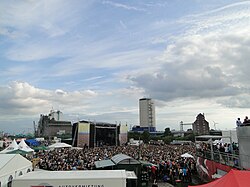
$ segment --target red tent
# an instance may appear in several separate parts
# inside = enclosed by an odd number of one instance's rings
[[[237,170],[231,169],[230,172],[225,175],[224,176],[209,183],[201,185],[196,186],[198,187],[249,187],[250,185],[250,171]],[[189,187],[191,187],[190,185]]]

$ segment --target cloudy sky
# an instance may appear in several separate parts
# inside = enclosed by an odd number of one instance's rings
[[[89,1],[77,0],[70,1],[66,0],[41,1],[31,0],[21,1],[1,0],[0,5],[0,131],[15,133],[33,131],[33,121],[38,122],[40,114],[48,114],[52,108],[63,112],[65,120],[75,121],[83,119],[115,123],[116,121],[133,125],[139,125],[139,98],[148,97],[155,99],[156,111],[157,130],[162,130],[167,127],[178,130],[180,121],[186,123],[195,122],[196,115],[203,112],[212,129],[216,123],[216,129],[235,129],[235,119],[239,117],[243,118],[250,114],[250,61],[250,1],[230,0],[131,0],[124,1],[106,0],[93,0]]]

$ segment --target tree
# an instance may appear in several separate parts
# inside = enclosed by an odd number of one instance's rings
[[[165,136],[163,139],[164,143],[166,144],[170,144],[172,142],[173,138],[172,136]]]
[[[141,136],[144,143],[148,143],[150,139],[150,133],[148,131],[144,131],[142,134],[142,136]]]
[[[128,132],[128,139],[134,138],[132,139],[136,140],[139,140],[140,134],[141,133],[135,132]]]
[[[172,136],[172,134],[169,127],[167,128],[165,128],[164,135],[165,136]]]

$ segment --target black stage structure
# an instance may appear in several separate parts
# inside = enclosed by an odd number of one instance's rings
[[[127,142],[127,133],[126,128],[120,124],[119,125],[115,124],[101,122],[97,122],[89,121],[82,120],[73,124],[72,133],[72,145],[75,147],[86,147],[84,146],[91,147],[110,146],[114,146],[121,145]]]

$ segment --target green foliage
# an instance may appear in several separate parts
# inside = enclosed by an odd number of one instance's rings
[[[170,128],[165,128],[164,135],[165,136],[172,136],[172,134],[170,130]]]
[[[159,136],[151,135],[150,134],[148,131],[144,131],[143,133],[135,132],[128,132],[128,139],[130,139],[132,138],[136,140],[143,140],[144,143],[148,143],[151,140],[155,141],[162,140],[163,140],[165,144],[170,144],[173,140],[190,141],[194,142],[195,140],[195,134],[191,133],[186,135],[187,136],[181,137],[174,137],[171,132],[169,128],[166,128],[164,134]]]
[[[144,143],[148,143],[150,139],[150,133],[148,131],[144,131],[142,134],[141,140],[142,139]]]
[[[137,132],[128,132],[128,139],[134,138],[132,139],[139,140],[141,135],[141,134]]]
[[[165,144],[170,144],[170,142],[172,142],[174,138],[172,137],[174,136],[165,136],[161,139],[163,140]]]

